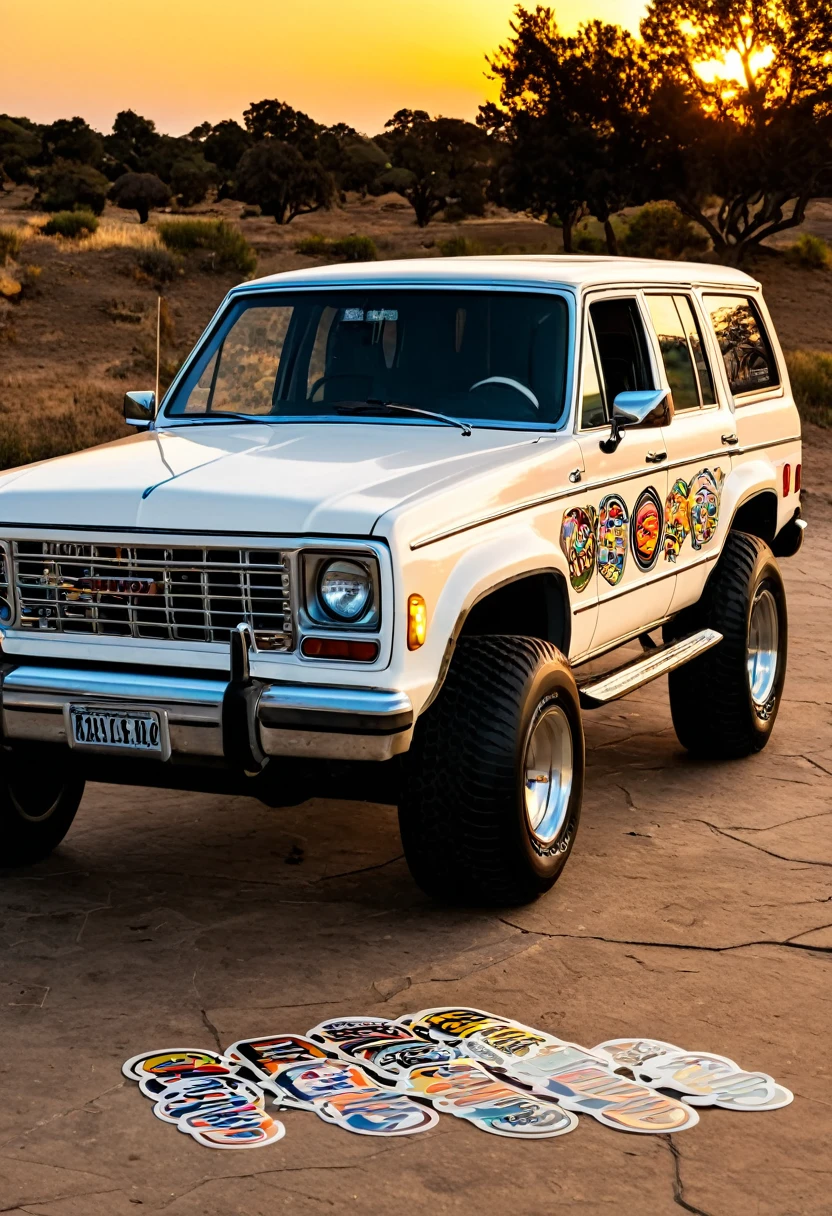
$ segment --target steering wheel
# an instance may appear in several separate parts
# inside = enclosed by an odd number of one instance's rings
[[[322,375],[313,383],[308,392],[306,401],[312,403],[317,392],[326,382],[340,379],[361,379],[370,382],[370,377],[361,374],[357,375],[353,373],[332,373]]]
[[[500,376],[493,376],[482,380],[475,383],[470,387],[469,392],[488,385],[497,384],[505,385],[514,389],[524,395],[533,405],[536,409],[540,410],[540,402],[531,389],[512,378]]]

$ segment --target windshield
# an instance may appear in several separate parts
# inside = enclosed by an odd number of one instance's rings
[[[365,289],[259,294],[235,302],[173,394],[164,414],[170,418],[236,414],[260,418],[371,418],[434,425],[430,420],[382,408],[385,403],[410,406],[484,424],[556,425],[563,413],[569,313],[563,296],[538,292],[514,293],[456,290],[433,291],[375,287]]]

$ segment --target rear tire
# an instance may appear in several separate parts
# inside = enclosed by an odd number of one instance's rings
[[[678,740],[695,756],[715,759],[738,758],[760,751],[769,740],[778,711],[786,672],[788,631],[785,590],[777,562],[766,542],[745,533],[731,532],[701,601],[678,616],[665,631],[669,640],[708,626],[723,634],[723,642],[669,675],[670,708]]]
[[[84,792],[85,781],[75,774],[71,760],[61,761],[37,748],[0,752],[0,866],[13,867],[31,864],[46,858],[65,837],[73,821]]]
[[[525,637],[491,636],[460,639],[439,698],[418,721],[412,747],[405,760],[403,790],[398,807],[404,851],[414,880],[430,895],[444,902],[502,906],[529,902],[552,887],[568,861],[578,827],[583,792],[585,751],[577,688],[567,660],[551,643]]]

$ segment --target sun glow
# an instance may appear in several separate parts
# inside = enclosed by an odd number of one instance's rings
[[[695,72],[705,83],[710,84],[720,81],[727,82],[744,81],[745,75],[742,59],[738,51],[732,50],[721,59],[715,59],[695,64]],[[773,48],[769,47],[751,55],[749,62],[749,70],[754,77],[774,61],[775,53]]]

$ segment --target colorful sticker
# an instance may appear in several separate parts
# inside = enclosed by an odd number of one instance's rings
[[[655,489],[651,486],[644,489],[638,498],[632,514],[631,526],[632,534],[632,548],[635,559],[641,570],[646,571],[652,569],[659,557],[663,528],[663,511],[662,504]]]
[[[520,1091],[493,1075],[473,1059],[462,1057],[445,1062],[412,1068],[398,1083],[398,1088],[406,1094],[417,1094],[429,1100],[437,1110],[468,1120],[485,1132],[513,1138],[548,1138],[568,1133],[577,1126],[578,1119],[555,1103]]]
[[[165,1085],[193,1075],[209,1076],[232,1075],[237,1071],[236,1062],[212,1050],[176,1049],[145,1052],[130,1058],[122,1067],[123,1074],[130,1079],[138,1081],[145,1077],[154,1077]]]
[[[725,476],[719,468],[714,472],[706,468],[698,473],[690,483],[688,499],[691,525],[691,542],[694,550],[699,550],[715,536],[718,525],[721,494]]]
[[[437,1114],[401,1094],[380,1088],[357,1064],[329,1058],[314,1042],[300,1036],[286,1035],[238,1042],[228,1049],[230,1055],[245,1061],[262,1076],[276,1096],[279,1104],[313,1111],[326,1121],[358,1134],[382,1136],[414,1134],[432,1128],[438,1120]]]
[[[143,1094],[155,1101],[154,1114],[163,1121],[175,1123],[179,1129],[207,1147],[222,1149],[240,1149],[258,1147],[275,1142],[283,1137],[286,1128],[265,1111],[265,1095],[255,1084],[237,1075],[237,1065],[233,1060],[216,1052],[193,1049],[173,1049],[143,1053],[133,1057],[124,1064],[122,1070],[125,1076],[137,1081]]]
[[[691,1052],[662,1041],[637,1039],[618,1039],[604,1042],[595,1048],[595,1052],[608,1058],[615,1069],[625,1068],[646,1085],[659,1089],[668,1089],[683,1095],[687,1103],[698,1106],[717,1106],[732,1110],[755,1111],[779,1109],[793,1102],[793,1094],[767,1074],[760,1072],[747,1072],[729,1058],[709,1053]]]
[[[684,480],[678,479],[673,484],[665,504],[665,560],[675,563],[683,545],[690,532],[690,511],[688,498],[689,486]]]
[[[601,501],[599,509],[598,526],[598,548],[597,563],[600,574],[610,585],[615,586],[622,579],[628,548],[629,514],[623,498],[616,494],[610,494]]]
[[[418,1037],[459,1040],[468,1055],[495,1068],[511,1080],[532,1090],[535,1094],[557,1102],[566,1109],[589,1114],[603,1124],[614,1129],[649,1134],[663,1134],[693,1127],[698,1121],[697,1111],[677,1100],[657,1093],[649,1087],[616,1074],[607,1058],[590,1053],[581,1046],[560,1040],[554,1036],[479,1010],[439,1008],[425,1010],[402,1019]]]
[[[590,581],[595,563],[597,514],[592,506],[575,507],[564,513],[561,530],[560,544],[568,563],[570,582],[575,591],[582,592]]]

